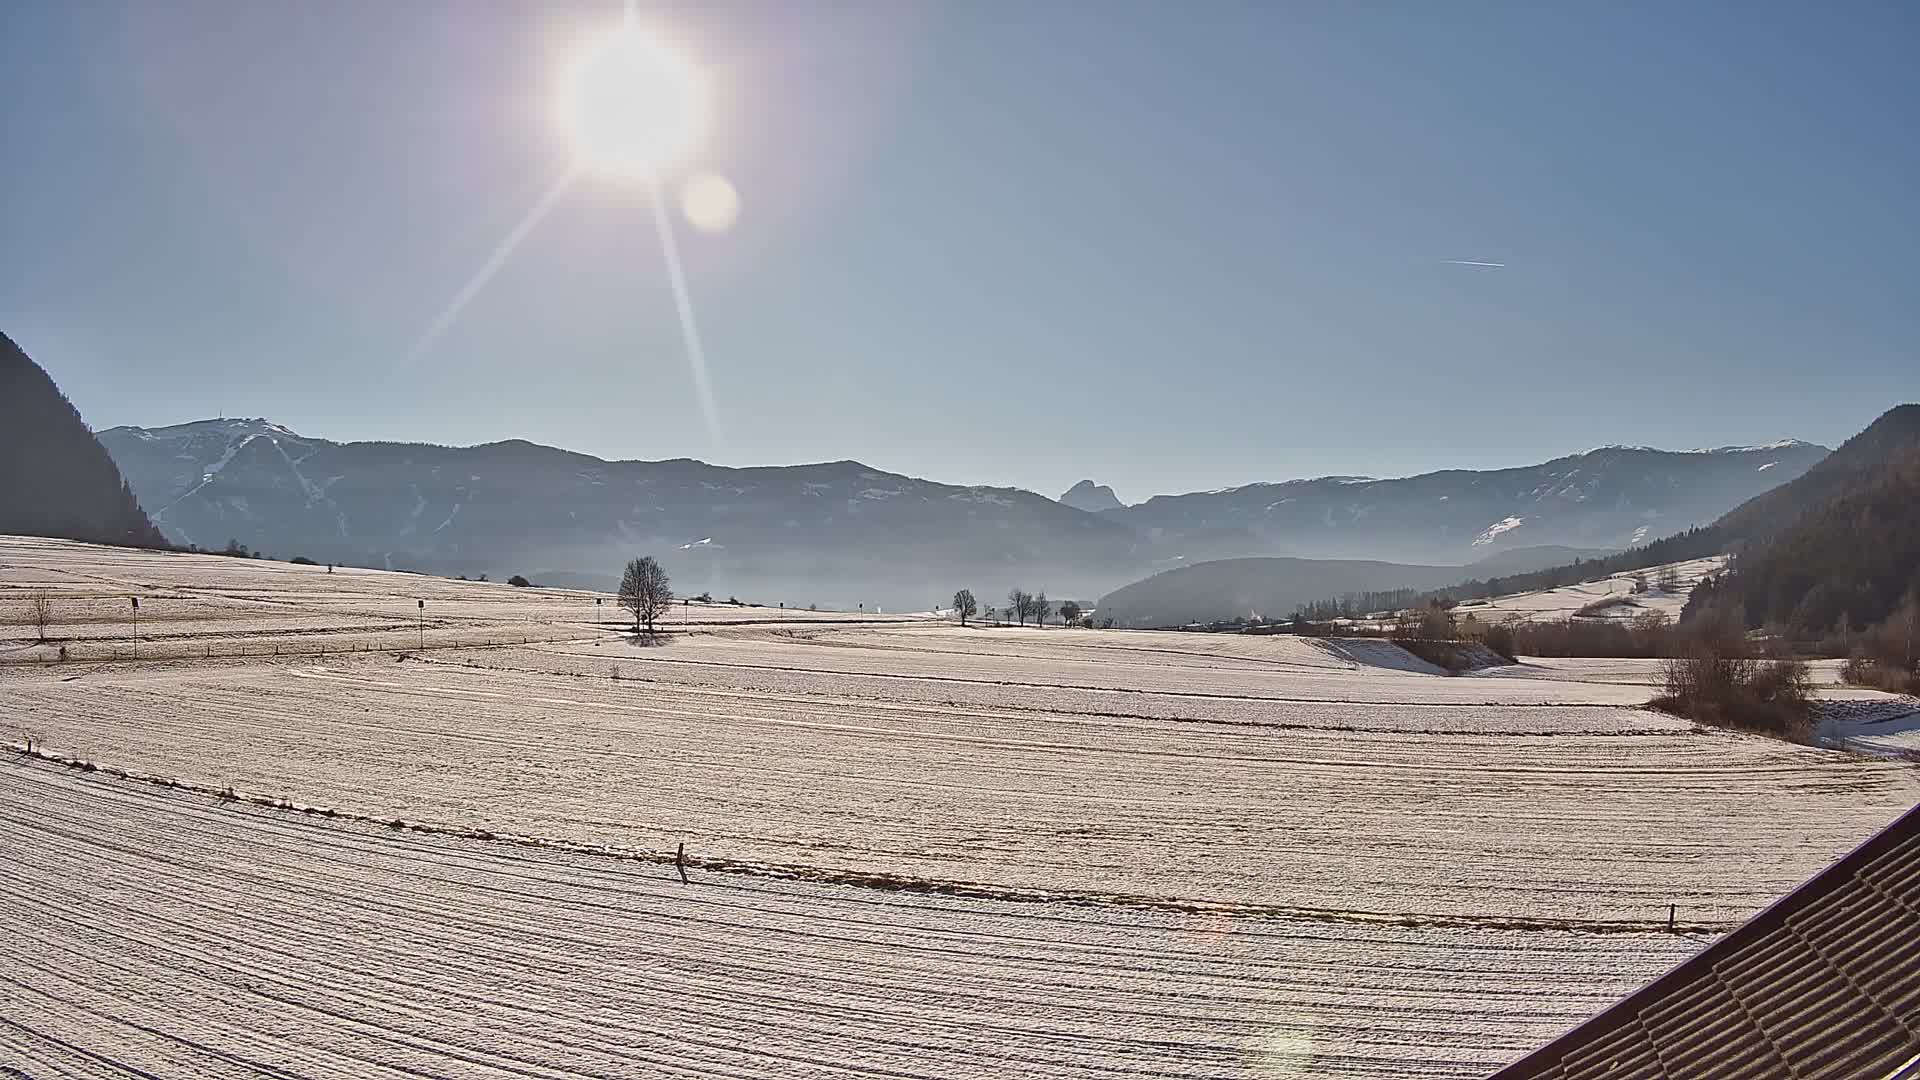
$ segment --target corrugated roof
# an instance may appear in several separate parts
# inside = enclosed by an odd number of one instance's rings
[[[1889,1080],[1907,1075],[1920,1053],[1920,807],[1915,807],[1874,837],[1734,931],[1612,1007],[1492,1075],[1491,1080],[1721,1080],[1732,1078],[1812,1080]]]

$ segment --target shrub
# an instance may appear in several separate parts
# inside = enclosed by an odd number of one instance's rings
[[[1652,703],[1655,708],[1705,724],[1756,731],[1799,742],[1808,741],[1811,729],[1813,685],[1807,665],[1798,659],[1760,660],[1702,641],[1691,654],[1669,660],[1662,668],[1666,693]]]
[[[1894,693],[1920,694],[1920,672],[1904,671],[1897,666],[1883,662],[1863,652],[1856,652],[1841,668],[1841,679],[1851,685],[1874,688]]]
[[[1392,642],[1415,656],[1445,670],[1449,674],[1457,674],[1471,667],[1471,661],[1465,650],[1456,642],[1433,639],[1394,638]]]
[[[1510,661],[1517,661],[1516,636],[1512,627],[1505,623],[1487,624],[1479,634],[1479,640],[1492,651]]]
[[[509,578],[507,583],[512,587],[521,588],[526,588],[531,587],[532,583],[526,577],[516,574]]]
[[[296,555],[289,560],[289,564],[312,566],[319,565],[316,561],[302,555]]]
[[[1649,612],[1630,620],[1526,622],[1504,624],[1507,638],[1504,644],[1511,648],[1513,654],[1546,657],[1595,657],[1667,658],[1682,655],[1690,638],[1687,629],[1677,628],[1661,613]],[[1507,655],[1507,651],[1489,642],[1489,646]]]
[[[1749,684],[1761,702],[1784,703],[1797,707],[1804,713],[1810,706],[1814,696],[1814,687],[1809,668],[1805,661],[1789,658],[1761,661],[1757,666]]]

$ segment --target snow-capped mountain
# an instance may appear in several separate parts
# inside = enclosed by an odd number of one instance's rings
[[[517,440],[464,448],[392,443],[340,443],[304,436],[264,420],[224,419],[153,429],[118,427],[98,434],[156,523],[176,542],[218,548],[231,539],[277,555],[447,573],[526,574],[544,582],[609,585],[622,562],[640,552],[661,557],[683,592],[713,591],[758,600],[925,609],[965,585],[985,599],[1015,586],[1094,596],[1169,566],[1221,558],[1284,556],[1463,565],[1511,549],[1550,545],[1617,549],[1710,521],[1750,496],[1797,477],[1827,452],[1804,442],[1684,453],[1610,446],[1531,467],[1484,472],[1449,471],[1391,480],[1341,476],[1159,497],[1128,507],[1089,481],[1056,501],[1019,489],[956,486],[890,473],[851,461],[782,467],[728,468],[687,460],[613,462]],[[1068,504],[1081,494],[1107,505],[1095,514]]]
[[[1132,526],[1153,543],[1194,549],[1189,557],[1218,558],[1255,553],[1427,563],[1465,563],[1500,549],[1554,544],[1588,548],[1625,548],[1709,522],[1744,500],[1799,476],[1830,452],[1824,447],[1792,439],[1763,445],[1676,452],[1642,447],[1607,446],[1533,466],[1489,471],[1448,470],[1399,479],[1328,477],[1151,498],[1143,503],[1104,512],[1103,516]]]
[[[730,469],[690,460],[613,462],[517,440],[465,448],[389,443],[340,443],[306,437],[264,420],[212,420],[154,429],[118,427],[99,434],[171,540],[218,549],[230,539],[276,555],[444,573],[527,574],[542,582],[610,585],[626,559],[645,552],[661,558],[681,592],[711,591],[766,602],[925,609],[963,585],[995,597],[1015,583],[1089,595],[1144,572],[1149,563],[1131,529],[1019,489],[947,485],[885,472],[851,461],[784,467]]]

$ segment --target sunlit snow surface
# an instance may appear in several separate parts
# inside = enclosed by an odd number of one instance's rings
[[[1920,798],[1911,765],[1710,731],[1642,710],[1654,669],[1640,661],[1543,661],[1455,678],[1392,669],[1390,654],[1285,637],[967,628],[933,620],[713,605],[676,606],[652,644],[619,632],[611,596],[201,556],[144,554],[0,537],[0,735],[49,757],[0,756],[0,1064],[31,1075],[573,1077],[1475,1077],[1645,981],[1826,864]],[[23,597],[42,588],[54,594],[54,650],[34,642]],[[685,886],[665,859],[683,841],[693,864]],[[142,597],[138,662],[127,596]]]

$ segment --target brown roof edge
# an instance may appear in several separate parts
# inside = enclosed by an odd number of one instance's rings
[[[1816,902],[1854,876],[1858,870],[1911,837],[1920,836],[1920,803],[1845,855],[1717,941],[1705,947],[1643,987],[1492,1074],[1486,1080],[1522,1080],[1561,1062],[1569,1052],[1612,1032],[1633,1020],[1645,1006],[1704,973],[1718,958],[1781,927],[1789,917]]]

